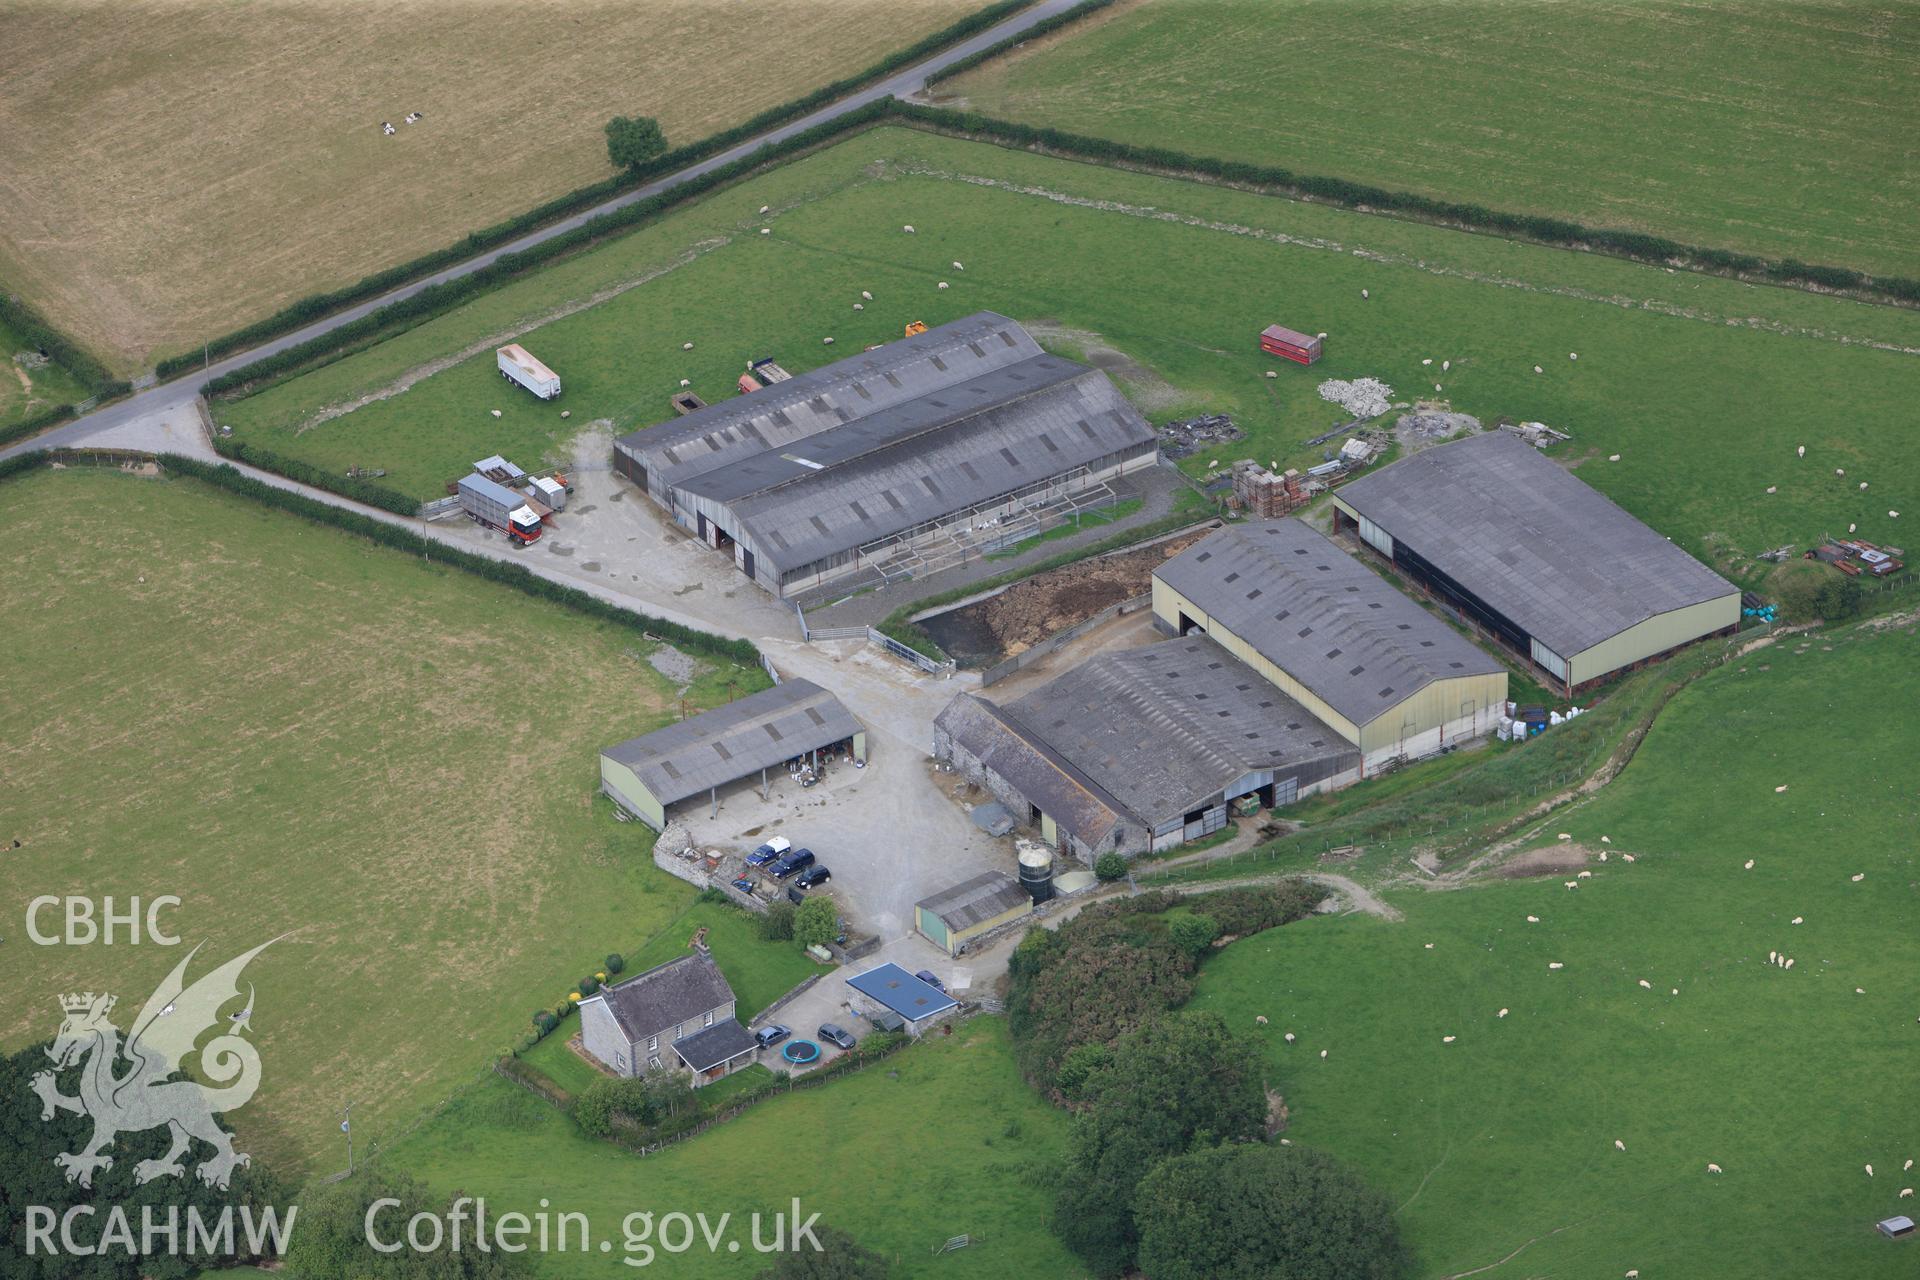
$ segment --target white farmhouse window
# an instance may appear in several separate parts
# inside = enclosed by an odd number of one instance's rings
[[[649,1038],[648,1045],[648,1051],[651,1053],[657,1051],[659,1046],[659,1036],[654,1036]]]

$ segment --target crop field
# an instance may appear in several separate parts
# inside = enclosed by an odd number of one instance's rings
[[[77,403],[88,393],[73,376],[57,364],[39,362],[33,358],[37,353],[4,323],[0,323],[0,428],[5,428],[53,405]]]
[[[6,181],[0,183],[0,278],[117,371],[131,372],[317,291],[343,286],[610,174],[601,126],[614,114],[656,116],[673,144],[693,142],[874,63],[980,7],[972,0],[766,0],[746,16],[703,0],[660,0],[640,8],[607,0],[425,5],[389,0],[352,5],[156,0],[70,4],[20,0],[0,7],[0,132],[8,141]]]
[[[1597,258],[884,127],[740,186],[351,357],[214,410],[243,440],[329,468],[384,467],[397,487],[430,499],[474,459],[501,450],[525,467],[570,453],[572,434],[594,421],[622,431],[664,420],[682,379],[710,401],[728,396],[747,359],[774,354],[796,373],[895,336],[912,319],[934,324],[988,307],[1030,324],[1051,347],[1107,366],[1155,422],[1202,411],[1231,413],[1250,438],[1185,460],[1194,473],[1239,456],[1303,467],[1338,445],[1304,446],[1347,416],[1316,393],[1322,379],[1384,378],[1404,402],[1424,397],[1483,419],[1542,420],[1574,435],[1554,453],[1628,509],[1743,582],[1760,576],[1753,554],[1856,525],[1861,536],[1897,544],[1920,507],[1920,453],[1906,447],[1906,425],[1920,394],[1920,314]],[[560,372],[568,388],[559,404],[542,404],[499,379],[491,348],[513,335]],[[1273,321],[1329,334],[1326,358],[1309,371],[1259,355],[1255,337]]]
[[[1911,277],[1920,276],[1909,211],[1920,194],[1920,107],[1905,87],[1920,70],[1920,6],[1908,0],[1862,6],[1843,0],[1649,0],[1633,3],[1544,0],[1367,0],[1337,4],[1299,0],[1123,0],[1123,4],[939,86],[942,96],[995,116],[1195,155],[1266,164],[1504,210],[1554,216],[1704,245]]]
[[[330,1172],[340,1151],[339,1107],[352,1101],[356,1137],[382,1140],[480,1071],[612,950],[635,956],[689,905],[694,890],[652,867],[647,830],[615,821],[597,790],[596,749],[671,720],[677,691],[645,661],[648,642],[458,571],[431,565],[188,480],[66,470],[9,480],[7,500],[44,517],[42,535],[0,549],[0,606],[9,621],[0,659],[10,730],[0,748],[0,835],[10,845],[0,871],[8,902],[45,894],[182,899],[160,922],[185,945],[31,946],[8,930],[10,1000],[0,1033],[8,1048],[53,1035],[63,991],[113,990],[121,1029],[190,946],[205,942],[194,975],[275,937],[246,975],[259,986],[253,1026],[264,1067],[260,1096],[232,1118],[252,1150],[284,1174]],[[713,671],[707,663],[687,696],[696,706],[721,701],[723,678],[748,691],[761,686],[761,672]]]
[[[645,1272],[675,1278],[752,1276],[769,1261],[748,1247],[746,1215],[787,1210],[796,1193],[804,1210],[894,1259],[900,1277],[1077,1276],[1083,1274],[1045,1225],[1046,1177],[1064,1150],[1070,1117],[1044,1104],[1022,1081],[1008,1047],[1004,1018],[975,1018],[947,1037],[935,1036],[845,1078],[758,1104],[732,1121],[644,1160],[583,1136],[557,1109],[505,1080],[492,1080],[458,1100],[389,1153],[394,1164],[437,1190],[485,1197],[492,1212],[535,1211],[534,1199],[589,1216],[596,1238],[612,1239],[610,1254],[531,1254],[542,1275],[574,1277],[632,1274],[622,1245],[621,1220],[632,1212],[732,1214],[741,1252],[655,1254]],[[973,1246],[935,1258],[933,1247],[960,1233],[976,1237]]]
[[[1896,625],[1787,637],[1705,677],[1674,699],[1627,770],[1589,803],[1548,821],[1546,837],[1560,870],[1448,892],[1390,894],[1404,922],[1350,915],[1294,926],[1227,949],[1205,967],[1194,1002],[1261,1038],[1291,1113],[1290,1139],[1350,1160],[1395,1203],[1423,1275],[1527,1275],[1864,1278],[1911,1275],[1908,1251],[1875,1235],[1872,1223],[1907,1207],[1899,1189],[1920,1185],[1920,1123],[1910,1103],[1920,1089],[1920,945],[1912,726],[1886,710],[1911,695],[1920,642],[1911,613]]]

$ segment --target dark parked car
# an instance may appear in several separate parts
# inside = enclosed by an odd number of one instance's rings
[[[795,882],[798,886],[804,889],[810,889],[827,882],[831,877],[830,870],[823,865],[817,864],[809,867],[801,873]]]
[[[816,855],[810,850],[802,848],[793,850],[781,856],[768,866],[767,870],[777,879],[784,879],[814,864]]]
[[[791,850],[791,842],[782,837],[774,837],[748,854],[745,860],[748,866],[761,866],[773,861]]]
[[[923,969],[914,974],[917,979],[931,986],[945,994],[947,990],[943,982],[929,970]]]
[[[755,1029],[753,1036],[759,1048],[766,1049],[783,1042],[791,1036],[791,1029],[783,1025],[771,1024]]]
[[[834,1023],[823,1023],[818,1029],[818,1039],[829,1042],[844,1050],[852,1050],[856,1044],[856,1039],[849,1031]]]

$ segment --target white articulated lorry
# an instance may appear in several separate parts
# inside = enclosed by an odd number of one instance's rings
[[[460,479],[457,486],[457,495],[462,509],[477,523],[504,532],[514,544],[524,546],[538,539],[542,531],[542,521],[517,493],[481,475],[471,474]]]
[[[562,386],[559,376],[518,344],[510,344],[496,349],[497,365],[502,376],[525,388],[542,400],[550,400],[561,395]]]

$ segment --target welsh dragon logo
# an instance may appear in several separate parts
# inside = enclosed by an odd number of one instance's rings
[[[246,1008],[228,1016],[228,1027],[198,1050],[199,1075],[212,1083],[169,1079],[196,1050],[198,1040],[220,1020],[220,1009],[239,996],[239,978],[247,963],[273,943],[268,941],[186,986],[184,974],[200,947],[190,952],[149,997],[123,1043],[110,1017],[117,997],[90,992],[60,997],[64,1020],[48,1054],[58,1071],[81,1063],[78,1097],[60,1095],[53,1070],[36,1072],[30,1085],[43,1102],[43,1122],[63,1111],[93,1118],[93,1135],[82,1150],[53,1158],[69,1181],[90,1189],[95,1172],[113,1166],[107,1151],[118,1135],[167,1126],[173,1143],[163,1158],[140,1161],[134,1170],[136,1183],[183,1175],[191,1138],[209,1144],[216,1154],[197,1165],[196,1176],[213,1187],[227,1189],[235,1166],[251,1163],[214,1120],[215,1113],[235,1110],[252,1098],[260,1082],[260,1061],[255,1047],[243,1036],[249,1030],[254,995],[249,985]]]

